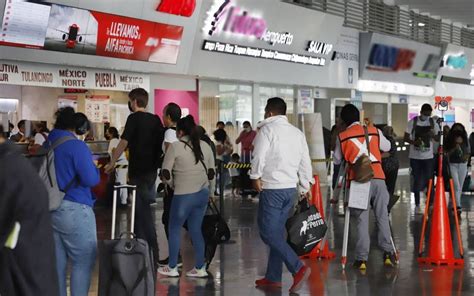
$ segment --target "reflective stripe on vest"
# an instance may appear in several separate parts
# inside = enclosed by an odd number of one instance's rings
[[[343,157],[348,163],[353,164],[357,161],[358,158],[364,154],[368,155],[364,129],[361,125],[357,124],[352,126],[339,134],[339,138],[341,145],[341,149]],[[372,168],[374,172],[374,179],[386,179],[382,168],[381,161],[382,159],[380,149],[380,142],[378,130],[373,126],[368,126],[368,132],[370,151],[370,159],[372,162]],[[354,176],[354,172],[350,168],[349,175],[349,180],[352,180]]]

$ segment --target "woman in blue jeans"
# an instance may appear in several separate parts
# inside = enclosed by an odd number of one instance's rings
[[[91,152],[86,144],[76,136],[86,134],[89,124],[84,114],[75,112],[72,108],[59,109],[56,115],[56,122],[53,130],[49,135],[45,146],[51,146],[57,141],[65,141],[54,149],[55,157],[55,167],[58,186],[66,194],[59,208],[51,212],[53,232],[54,236],[57,261],[57,271],[59,279],[60,296],[67,296],[67,262],[71,262],[70,290],[71,296],[87,296],[91,280],[91,276],[95,262],[97,245],[96,224],[93,208],[94,201],[90,188],[99,183],[99,173],[93,161]]]
[[[162,179],[174,188],[174,195],[171,206],[168,230],[169,234],[169,264],[158,269],[159,274],[171,277],[179,277],[177,264],[180,246],[181,228],[187,220],[188,230],[191,237],[195,253],[195,267],[185,274],[189,277],[208,277],[204,261],[205,245],[201,229],[202,222],[207,208],[209,193],[209,180],[214,179],[214,157],[211,147],[205,142],[200,140],[200,134],[191,115],[181,119],[177,123],[176,131],[179,141],[171,144],[166,152],[162,168]]]

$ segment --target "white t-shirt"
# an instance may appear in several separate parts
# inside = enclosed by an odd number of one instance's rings
[[[410,145],[409,156],[410,159],[418,159],[420,160],[431,159],[434,157],[433,150],[433,141],[431,141],[429,146],[424,149],[418,148],[413,145]],[[415,140],[414,135],[413,127],[414,123],[414,118],[408,122],[406,131],[410,136],[410,140]],[[427,127],[432,126],[429,119],[422,121],[418,116],[417,126]],[[440,130],[438,125],[433,118],[434,132],[436,134],[438,134]]]
[[[36,133],[35,137],[34,138],[34,142],[36,145],[40,145],[42,146],[44,142],[45,142],[48,135],[47,133]]]
[[[171,128],[170,128],[165,131],[164,140],[162,146],[163,152],[165,152],[165,143],[171,144],[178,141],[178,139],[176,134],[176,130]]]
[[[112,152],[118,145],[120,141],[119,139],[115,138],[114,138],[110,140],[108,150],[109,155],[112,157]],[[117,162],[117,164],[128,164],[128,160],[126,158],[124,153],[122,153],[118,159]]]

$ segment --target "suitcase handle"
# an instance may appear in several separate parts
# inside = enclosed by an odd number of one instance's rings
[[[133,185],[115,185],[114,187],[113,198],[112,220],[111,235],[111,240],[115,239],[116,216],[117,206],[117,192],[122,189],[132,189],[132,200],[131,221],[130,233],[134,233],[135,216],[136,204],[136,190],[137,186]]]

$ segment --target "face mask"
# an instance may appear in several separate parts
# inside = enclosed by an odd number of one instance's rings
[[[420,118],[423,122],[424,121],[430,118],[428,117],[430,116],[422,115],[421,115]]]
[[[252,129],[249,127],[247,128],[245,128],[244,131],[249,132],[251,132]]]
[[[132,108],[131,103],[132,102],[128,101],[128,107],[131,113],[132,112],[133,113],[134,112]]]

